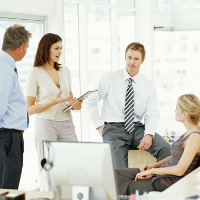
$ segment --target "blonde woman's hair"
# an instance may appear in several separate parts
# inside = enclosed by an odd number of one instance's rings
[[[196,124],[197,123],[200,121],[200,101],[198,97],[192,94],[185,94],[179,97],[177,102],[180,107],[182,111],[182,112],[186,112],[188,113],[190,117],[192,122]]]

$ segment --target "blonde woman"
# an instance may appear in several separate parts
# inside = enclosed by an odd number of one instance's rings
[[[200,157],[200,129],[199,125],[200,117],[200,101],[195,95],[191,94],[186,94],[179,97],[177,103],[175,111],[175,120],[182,123],[186,127],[186,132],[180,136],[178,140],[171,145],[171,156],[168,157],[153,165],[149,166],[145,164],[142,165],[137,168],[121,169],[116,169],[119,191],[120,194],[130,194],[133,190],[138,189],[140,194],[142,194],[144,190],[148,191],[153,191],[151,184],[152,176],[167,175],[185,176],[194,170]],[[156,181],[155,186],[160,191],[164,190],[180,179],[181,178],[163,178]]]

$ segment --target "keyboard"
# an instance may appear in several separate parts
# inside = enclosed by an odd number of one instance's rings
[[[130,196],[122,195],[118,195],[118,200],[130,200]]]

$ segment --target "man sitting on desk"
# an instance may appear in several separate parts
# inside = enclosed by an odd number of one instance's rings
[[[170,156],[170,145],[159,135],[155,132],[159,117],[159,111],[157,101],[156,89],[153,83],[141,74],[139,72],[140,67],[145,58],[145,49],[143,45],[134,41],[128,45],[125,52],[126,68],[115,71],[108,74],[103,77],[95,88],[99,91],[91,95],[85,103],[89,116],[99,133],[103,138],[103,142],[107,142],[111,143],[113,155],[114,165],[115,168],[121,168],[128,167],[128,151],[132,145],[141,150],[146,150],[159,161],[169,156]],[[97,107],[100,100],[103,100],[103,105],[100,117]],[[144,124],[140,123],[144,115]]]

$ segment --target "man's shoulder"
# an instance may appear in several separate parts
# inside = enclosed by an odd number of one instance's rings
[[[124,75],[122,74],[121,70],[117,70],[117,71],[110,72],[106,72],[100,79],[100,81],[110,81],[108,82],[113,81],[116,80],[114,81],[120,80],[118,79]]]
[[[110,78],[115,77],[113,78],[123,76],[123,71],[124,70],[120,69],[112,72],[108,72],[105,74],[105,78],[106,77]]]
[[[0,56],[0,72],[1,76],[3,74],[12,74],[14,70],[12,70],[12,68],[10,66],[9,62],[5,62],[5,61],[3,58],[2,61]]]
[[[147,84],[154,85],[153,81],[148,78],[142,74],[140,73],[139,72],[138,77],[139,81],[143,81],[142,82]]]

